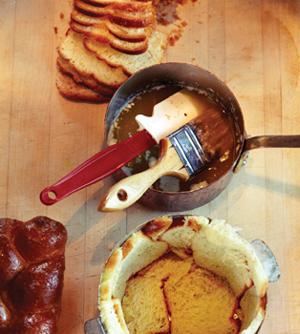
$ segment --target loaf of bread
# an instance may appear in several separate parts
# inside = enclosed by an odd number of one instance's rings
[[[72,76],[63,71],[59,70],[56,75],[56,85],[62,95],[73,100],[82,100],[99,101],[103,102],[104,101],[109,101],[110,97],[106,95],[104,95],[82,83],[76,82],[72,77]]]
[[[59,69],[56,80],[58,88],[61,94],[71,99],[82,100],[106,101],[107,97],[111,98],[114,92],[128,77],[141,69],[160,63],[167,45],[167,37],[164,33],[156,31],[156,6],[159,1],[117,0],[74,0],[69,27],[66,37],[58,49],[59,58],[57,62]],[[69,63],[62,63],[61,59]],[[103,86],[109,88],[104,91]]]
[[[1,334],[52,334],[57,333],[57,322],[60,310],[65,264],[65,247],[67,239],[67,232],[63,224],[45,217],[37,217],[25,223],[17,220],[5,218],[0,220],[0,330]]]
[[[57,60],[57,64],[61,71],[65,73],[70,75],[75,82],[75,83],[84,84],[88,87],[100,94],[105,98],[109,99],[116,89],[114,88],[109,87],[98,82],[90,75],[86,76],[82,75],[76,71],[74,67],[70,65],[69,61],[64,59],[59,56],[58,56]]]
[[[164,53],[166,46],[167,42],[167,38],[165,34],[157,30],[153,30],[151,36],[149,40],[149,45],[147,51],[143,53],[138,55],[134,55],[126,54],[112,48],[109,44],[105,43],[99,43],[92,39],[84,39],[83,43],[87,50],[91,52],[96,54],[97,58],[103,60],[109,65],[115,67],[119,67],[123,69],[123,71],[129,75],[131,75],[144,68],[160,63]]]
[[[152,334],[167,333],[175,334],[182,333],[255,334],[265,317],[266,297],[268,283],[261,263],[251,245],[246,241],[229,225],[222,220],[212,220],[199,216],[181,216],[158,218],[143,226],[128,237],[125,242],[117,246],[105,266],[100,283],[99,306],[101,319],[108,333]],[[122,305],[122,312],[116,313],[110,305],[117,302]],[[119,324],[118,331],[111,330]],[[122,328],[125,319],[126,329]]]
[[[116,67],[114,68],[110,66],[104,61],[99,60],[94,53],[87,51],[83,44],[84,36],[69,29],[65,39],[61,45],[58,50],[59,55],[64,59],[69,61],[70,65],[74,67],[78,73],[86,77],[92,76],[98,83],[107,86],[111,88],[117,88],[129,77],[123,71],[121,67]]]

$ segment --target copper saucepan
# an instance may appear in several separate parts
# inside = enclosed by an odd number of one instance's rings
[[[199,207],[208,203],[214,199],[227,187],[235,173],[239,172],[241,168],[245,163],[248,152],[254,149],[261,148],[289,148],[300,147],[300,135],[282,136],[258,136],[249,138],[246,133],[243,116],[239,103],[228,87],[223,82],[210,72],[196,66],[180,63],[166,63],[153,66],[140,71],[128,79],[117,91],[111,101],[106,112],[105,125],[106,144],[110,128],[121,111],[135,96],[148,89],[164,85],[177,85],[191,87],[204,91],[208,96],[221,105],[232,114],[238,134],[237,138],[235,159],[228,171],[214,182],[205,187],[200,189],[182,192],[169,192],[157,190],[149,188],[141,198],[139,202],[144,205],[158,210],[175,212],[189,210]],[[129,175],[120,169],[114,175],[117,181]]]

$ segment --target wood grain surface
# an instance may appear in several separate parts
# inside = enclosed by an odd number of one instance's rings
[[[84,322],[98,315],[97,306],[98,283],[103,265],[114,245],[128,232],[141,223],[170,212],[157,212],[136,203],[125,211],[113,213],[97,213],[97,207],[103,195],[114,182],[111,177],[80,191],[50,207],[44,206],[39,199],[39,193],[47,186],[51,185],[104,147],[104,116],[108,104],[74,102],[66,99],[58,93],[55,84],[57,46],[61,43],[67,30],[72,4],[72,0],[0,0],[0,216],[20,219],[25,221],[39,215],[46,215],[63,223],[68,228],[68,242],[66,252],[66,267],[61,316],[59,322],[59,333],[82,334]],[[243,110],[247,132],[250,136],[268,134],[300,134],[300,90],[299,81],[300,61],[299,57],[300,41],[300,2],[295,0],[200,0],[194,1],[188,0],[183,6],[175,1],[168,6],[169,16],[174,22],[159,28],[179,37],[166,51],[164,61],[173,61],[194,64],[209,70],[225,81],[236,96]],[[300,334],[300,149],[262,149],[251,152],[246,165],[220,196],[210,203],[190,212],[214,218],[222,218],[235,227],[240,228],[240,234],[250,241],[257,238],[264,240],[273,251],[280,265],[281,277],[278,282],[270,284],[267,315],[260,334]]]

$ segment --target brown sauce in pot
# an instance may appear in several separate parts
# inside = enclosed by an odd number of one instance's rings
[[[200,101],[202,110],[198,112],[204,113],[207,112],[207,118],[214,114],[222,114],[222,122],[221,126],[227,130],[226,144],[226,150],[223,150],[222,155],[217,154],[208,167],[203,170],[193,178],[186,182],[181,181],[173,177],[169,176],[162,177],[153,184],[152,188],[157,190],[171,192],[180,192],[203,188],[214,182],[229,171],[236,158],[237,133],[231,113],[215,102],[206,94],[193,89],[189,89],[194,98]],[[136,115],[141,114],[148,116],[152,115],[154,105],[183,88],[182,87],[170,86],[166,86],[146,91],[133,98],[128,104],[120,113],[109,132],[108,139],[108,144],[111,145],[121,141],[127,138],[140,130],[135,118]],[[128,163],[123,169],[126,174],[131,175],[142,172],[152,166],[157,161],[159,154],[159,144],[151,148]],[[224,143],[220,144],[224,147]]]

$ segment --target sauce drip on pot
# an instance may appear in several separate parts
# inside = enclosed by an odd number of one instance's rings
[[[205,93],[194,89],[188,89],[192,92],[192,96],[200,102],[202,110],[199,110],[199,114],[207,112],[207,117],[213,117],[217,115],[221,115],[222,123],[218,125],[227,130],[226,145],[229,149],[223,150],[222,155],[217,154],[206,169],[202,171],[193,178],[186,182],[181,181],[173,177],[169,176],[162,177],[153,184],[152,188],[160,191],[175,192],[189,191],[204,188],[218,179],[229,171],[236,157],[237,133],[231,112],[224,109],[221,105],[217,103]],[[176,92],[182,89],[182,87],[174,86],[165,86],[145,91],[132,99],[124,109],[120,113],[110,130],[108,137],[108,144],[111,145],[121,141],[127,138],[140,130],[135,118],[136,115],[143,114],[147,116],[151,116],[155,105]],[[134,159],[127,164],[123,169],[126,174],[131,175],[142,172],[152,166],[157,161],[159,154],[159,145],[156,145]]]

